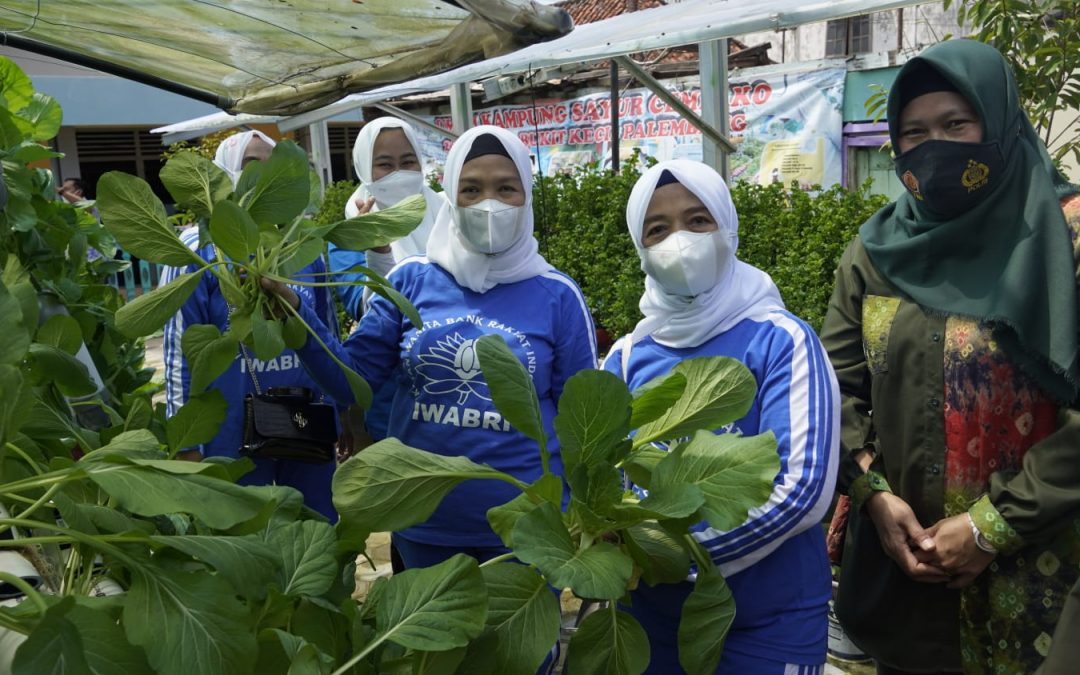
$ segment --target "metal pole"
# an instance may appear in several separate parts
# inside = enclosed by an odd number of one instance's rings
[[[453,131],[442,128],[412,113],[390,104],[384,103],[374,103],[373,107],[386,111],[397,117],[410,123],[414,126],[420,127],[438,134],[454,139],[458,138],[460,134]]]
[[[699,67],[701,82],[701,117],[716,129],[729,129],[727,65],[727,55],[728,43],[727,39],[699,43]],[[728,175],[728,151],[709,136],[703,136],[703,161],[718,171],[727,181]]]
[[[471,96],[468,82],[453,84],[450,90],[451,114],[453,131],[457,134],[461,134],[471,128],[472,124],[472,109]]]
[[[611,159],[611,168],[614,173],[618,173],[620,168],[620,151],[619,147],[620,135],[619,112],[620,94],[619,71],[618,63],[612,59],[610,66],[611,94],[610,92],[611,110],[610,118],[611,122],[611,139],[610,143]]]
[[[309,125],[309,134],[311,149],[311,160],[321,181],[323,190],[332,182],[329,140],[326,121],[322,121]]]
[[[683,117],[689,120],[702,131],[705,136],[713,139],[721,147],[729,152],[733,152],[735,148],[726,136],[704,120],[696,113],[680,100],[674,96],[657,80],[627,57],[623,56],[614,57],[618,63],[655,94],[673,108]]]

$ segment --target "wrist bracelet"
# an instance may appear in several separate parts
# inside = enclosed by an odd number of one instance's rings
[[[968,513],[967,516],[977,548],[984,552],[992,554],[997,554],[998,552],[981,531],[976,524],[970,513]]]

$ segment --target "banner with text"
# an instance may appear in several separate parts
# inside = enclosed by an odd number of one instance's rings
[[[797,181],[806,187],[816,184],[827,186],[841,182],[842,101],[845,71],[842,67],[808,71],[737,75],[729,84],[730,136],[738,151],[731,156],[732,177],[761,183]],[[534,168],[549,174],[594,161],[611,166],[611,98],[606,92],[562,101],[546,101],[531,105],[499,106],[474,110],[473,124],[493,124],[516,132],[533,153]],[[619,158],[624,161],[636,150],[661,160],[676,158],[702,159],[702,135],[697,128],[647,88],[625,90],[619,101]],[[435,133],[421,132],[426,171],[439,173],[452,141]],[[673,94],[699,114],[701,93],[696,80],[665,83]],[[427,117],[441,128],[450,128],[450,116]]]

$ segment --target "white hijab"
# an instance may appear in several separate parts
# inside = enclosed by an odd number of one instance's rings
[[[277,143],[265,134],[257,130],[251,130],[230,136],[219,144],[213,162],[230,176],[235,187],[242,172],[244,155],[247,147],[253,138],[258,137],[272,147]]]
[[[529,152],[515,134],[498,127],[485,125],[472,128],[457,139],[448,155],[444,171],[445,201],[439,212],[427,245],[428,258],[448,271],[460,285],[478,293],[484,293],[497,285],[518,282],[544,273],[554,268],[538,253],[538,243],[533,235],[534,223],[532,208],[532,176]],[[453,218],[453,211],[456,205],[458,182],[466,157],[477,138],[486,134],[496,136],[516,166],[525,194],[523,221],[519,237],[509,249],[499,254],[487,255],[474,252],[468,248]]]
[[[661,175],[667,170],[688,190],[700,199],[717,223],[720,230],[731,237],[731,263],[725,276],[712,289],[691,298],[667,293],[652,277],[646,276],[644,293],[638,305],[645,318],[639,322],[623,346],[623,371],[625,375],[632,345],[648,336],[663,345],[675,348],[693,348],[728,330],[744,319],[763,316],[772,311],[785,309],[778,290],[768,274],[735,258],[738,242],[738,217],[727,186],[720,175],[707,165],[695,161],[678,159],[659,163],[644,173],[634,186],[627,205],[627,224],[638,254],[644,259],[642,232],[646,213]]]
[[[402,129],[418,160],[422,160],[419,143],[414,129],[408,123],[393,117],[382,117],[365,124],[354,143],[352,155],[355,172],[361,183],[346,203],[345,212],[346,219],[355,217],[360,214],[355,202],[368,200],[372,196],[365,186],[373,181],[372,168],[374,145],[379,134],[385,129]],[[426,254],[426,244],[436,217],[442,204],[442,197],[425,185],[421,191],[428,206],[422,223],[406,237],[391,243],[391,248],[395,260],[400,261],[407,257]],[[377,204],[372,207],[371,211],[380,210]]]

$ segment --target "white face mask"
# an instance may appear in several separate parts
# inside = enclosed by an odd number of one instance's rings
[[[468,207],[456,206],[454,210],[454,220],[467,246],[476,252],[490,255],[501,253],[509,249],[519,239],[525,206],[513,206],[494,199],[487,199]]]
[[[656,281],[667,293],[683,296],[696,296],[709,290],[722,280],[733,258],[730,237],[720,230],[698,233],[681,230],[673,233],[660,242],[644,250],[642,260],[642,270]]]
[[[396,204],[406,198],[421,192],[423,185],[423,175],[418,171],[409,171],[399,170],[391,173],[366,185],[367,190],[375,199],[376,203],[380,209],[386,209]]]

